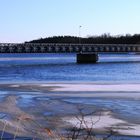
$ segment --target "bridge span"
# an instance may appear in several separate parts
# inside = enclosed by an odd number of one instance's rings
[[[13,43],[0,43],[0,53],[77,53],[77,63],[94,63],[98,61],[98,54],[101,53],[132,53],[130,52],[136,53],[140,53],[140,45],[130,44],[132,45],[124,44],[59,44],[49,43],[51,44],[45,43],[19,43],[21,44]]]

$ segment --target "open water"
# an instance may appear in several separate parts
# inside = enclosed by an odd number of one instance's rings
[[[108,82],[129,83],[139,83],[140,81],[140,55],[125,54],[115,55],[105,54],[107,55],[99,55],[99,62],[95,64],[76,64],[76,56],[73,54],[0,54],[0,82],[4,83],[5,82],[30,82],[85,82],[94,82],[98,83],[103,82]]]

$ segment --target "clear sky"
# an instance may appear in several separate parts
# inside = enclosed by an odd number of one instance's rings
[[[83,37],[90,35],[99,35],[105,33],[110,33],[111,35],[124,34],[130,33],[131,34],[140,33],[140,0],[0,0],[0,42],[21,42],[28,41],[34,39],[42,38],[57,35],[68,35],[79,36],[79,26],[82,26],[80,30]]]

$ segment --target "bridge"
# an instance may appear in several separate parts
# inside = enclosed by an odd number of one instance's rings
[[[52,44],[44,43],[19,43],[21,44],[13,43],[0,43],[0,53],[77,53],[77,63],[94,63],[98,61],[98,54],[101,53],[132,53],[130,52],[136,53],[140,53],[140,45],[130,44],[132,45],[124,44],[58,44],[50,43]]]

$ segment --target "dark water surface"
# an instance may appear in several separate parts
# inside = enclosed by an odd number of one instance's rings
[[[127,54],[113,55],[100,55],[99,58],[99,62],[95,64],[76,64],[76,55],[72,54],[0,54],[0,82],[34,82],[56,82],[54,81],[63,82],[74,82],[72,81],[81,82],[114,82],[118,82],[131,83],[140,82],[140,55],[131,55]]]

